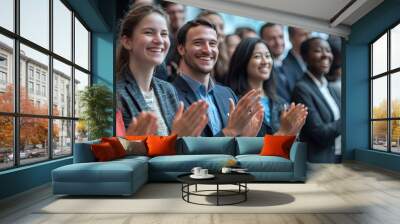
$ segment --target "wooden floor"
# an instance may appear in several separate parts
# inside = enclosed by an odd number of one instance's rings
[[[10,224],[15,223],[39,224],[62,223],[79,223],[90,224],[94,223],[115,224],[159,224],[187,224],[218,224],[222,223],[235,224],[244,223],[242,224],[265,223],[271,224],[278,223],[302,223],[306,224],[321,223],[359,223],[400,224],[400,174],[387,171],[352,162],[352,163],[339,164],[309,165],[308,183],[316,183],[335,193],[346,201],[353,201],[362,202],[367,205],[361,213],[353,214],[234,214],[113,214],[37,214],[32,212],[54,200],[49,184],[2,201],[0,201],[0,223]]]

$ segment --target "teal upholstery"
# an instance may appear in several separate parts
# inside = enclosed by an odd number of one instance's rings
[[[52,171],[53,185],[53,193],[56,194],[83,195],[130,195],[136,192],[148,179],[148,166],[146,158],[131,158],[105,162],[101,162],[79,163],[67,165],[56,169]]]
[[[192,167],[200,167],[207,168],[211,172],[218,172],[226,164],[228,160],[234,160],[235,158],[230,155],[221,155],[212,154],[210,155],[183,155],[165,156],[161,156],[155,157],[149,160],[149,177],[151,181],[164,180],[171,180],[170,176],[172,175],[173,178],[172,181],[176,180],[176,176],[182,173],[186,173],[191,172]],[[161,177],[166,173],[166,177]],[[175,176],[173,173],[177,174]],[[157,176],[157,178],[154,177]]]
[[[193,155],[202,154],[220,154],[235,155],[235,143],[234,138],[230,137],[183,137],[181,143],[181,147],[176,148],[178,149],[177,154]]]
[[[82,143],[75,144],[74,150],[73,155],[74,153],[73,161],[74,163],[91,162],[95,162],[96,160],[91,150],[91,145],[100,143],[100,140],[95,140],[91,141]]]
[[[238,160],[240,167],[249,169],[247,171],[254,172],[292,172],[293,170],[293,163],[289,160],[282,157],[272,156],[262,156],[255,154],[251,155],[251,154],[247,155],[240,155],[236,156],[237,161]]]
[[[263,146],[264,141],[263,137],[237,137],[236,140],[236,155],[254,154],[258,154],[260,153]]]
[[[228,160],[236,159],[241,167],[246,168],[256,177],[256,181],[268,182],[273,181],[306,181],[306,145],[295,141],[290,152],[290,159],[270,156],[259,156],[263,143],[263,137],[185,137],[178,139],[176,147],[178,155],[160,156],[151,158],[144,156],[129,156],[117,160],[105,162],[96,162],[89,145],[100,142],[98,141],[74,144],[74,164],[56,168],[52,173],[54,194],[87,195],[130,195],[134,193],[148,181],[176,181],[176,177],[181,174],[190,172],[193,167],[199,166],[208,169],[212,172],[217,172],[226,165]]]

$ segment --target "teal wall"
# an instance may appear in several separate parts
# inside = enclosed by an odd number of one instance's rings
[[[0,193],[0,199],[25,191],[38,186],[42,185],[51,181],[51,171],[56,168],[62,166],[72,163],[72,157],[57,160],[49,161],[43,163],[26,166],[10,170],[0,172],[0,184],[1,188]]]
[[[113,89],[114,51],[114,33],[115,27],[111,26],[115,23],[116,5],[116,1],[100,0],[90,0],[86,1],[78,0],[66,0],[71,6],[80,16],[92,32],[91,42],[92,46],[91,57],[92,83],[102,83]],[[51,181],[51,171],[56,168],[62,166],[72,163],[72,157],[65,158],[17,168],[0,172],[0,199],[22,192],[47,183]]]
[[[344,137],[345,159],[352,159],[394,170],[399,170],[400,157],[379,152],[369,150],[369,107],[370,103],[369,92],[369,43],[371,42],[393,25],[400,22],[400,0],[386,0],[372,11],[361,19],[351,27],[351,34],[345,45],[345,57],[344,96],[345,101],[344,110],[344,128],[345,126]]]

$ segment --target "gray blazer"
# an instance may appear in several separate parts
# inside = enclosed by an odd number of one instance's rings
[[[129,69],[125,68],[122,73],[121,78],[117,81],[116,86],[117,97],[119,101],[118,104],[122,112],[125,128],[127,128],[131,121],[133,117],[136,117],[140,112],[145,111],[149,111],[150,109],[146,103],[137,83]],[[151,86],[152,87],[159,103],[161,112],[169,131],[171,133],[172,123],[179,104],[178,96],[174,86],[167,82],[157,78],[153,75]]]

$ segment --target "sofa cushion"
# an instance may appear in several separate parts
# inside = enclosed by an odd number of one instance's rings
[[[148,156],[152,157],[156,156],[169,155],[175,155],[176,153],[176,145],[177,135],[173,135],[171,136],[148,136],[146,140],[146,142],[148,150]]]
[[[124,148],[125,152],[126,150],[126,155],[139,155],[143,156],[147,155],[147,150],[145,141],[141,140],[128,140],[122,137],[118,137],[119,140]]]
[[[234,138],[228,137],[183,137],[179,143],[179,145],[177,148],[177,154],[193,155],[206,154],[219,154],[234,155],[235,151],[234,142]]]
[[[114,151],[117,158],[121,158],[126,156],[126,152],[123,146],[117,137],[104,137],[101,139],[102,143],[104,142],[108,142],[112,147]]]
[[[118,158],[118,157],[115,152],[115,151],[110,143],[106,142],[104,142],[97,144],[93,144],[91,145],[91,149],[96,159],[96,160],[101,162],[113,160]]]
[[[249,172],[293,172],[293,163],[289,160],[282,157],[272,156],[249,155],[239,155],[235,157],[238,161],[241,168],[247,168]]]
[[[264,143],[264,138],[262,137],[237,137],[236,140],[236,155],[253,154],[258,154],[260,153]]]
[[[67,165],[53,170],[53,181],[64,182],[125,182],[132,181],[132,176],[133,172],[144,172],[143,167],[148,165],[144,160],[136,159],[120,159],[122,160],[117,160],[105,162],[85,163],[80,163]]]
[[[260,153],[260,155],[265,156],[279,156],[288,159],[290,159],[290,155],[289,157],[291,147],[296,138],[296,136],[279,136],[265,135],[264,140],[264,144],[262,149]]]
[[[218,171],[226,164],[229,159],[236,159],[230,155],[223,155],[209,154],[207,155],[186,155],[164,156],[154,157],[149,160],[149,170],[152,172],[158,171],[169,172],[173,171],[174,172],[191,172],[192,167],[202,167],[208,169],[212,172]]]

